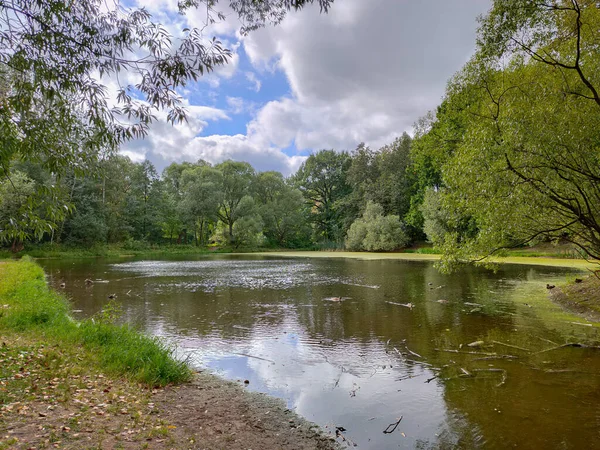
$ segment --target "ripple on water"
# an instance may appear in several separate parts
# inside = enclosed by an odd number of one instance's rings
[[[200,291],[211,293],[217,290],[223,290],[233,288],[240,288],[252,290],[271,289],[282,290],[309,285],[334,285],[343,284],[351,286],[360,286],[377,290],[379,286],[361,284],[361,280],[356,279],[325,275],[310,263],[301,263],[289,260],[247,261],[212,260],[210,261],[142,261],[114,264],[110,267],[116,271],[130,273],[140,277],[159,279],[163,277],[169,278],[168,282],[155,284],[153,288],[157,290],[186,291],[190,292]],[[176,278],[183,278],[178,282],[172,282]]]

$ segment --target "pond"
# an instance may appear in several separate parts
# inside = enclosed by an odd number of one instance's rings
[[[600,448],[600,349],[558,346],[567,343],[598,345],[600,329],[562,311],[548,300],[546,285],[564,282],[580,274],[573,269],[503,264],[496,273],[471,266],[451,275],[440,274],[429,261],[288,258],[251,255],[212,255],[190,260],[40,260],[55,287],[63,283],[78,318],[97,314],[113,295],[123,308],[123,320],[178,344],[180,352],[197,368],[209,368],[227,379],[249,381],[248,388],[283,398],[290,408],[333,434],[341,426],[338,441],[345,445],[366,449],[411,448]]]

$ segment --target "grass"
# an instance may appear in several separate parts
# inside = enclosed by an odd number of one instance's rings
[[[440,259],[441,255],[427,252],[412,253],[404,252],[388,253],[333,251],[271,251],[255,253],[258,255],[284,257],[327,258],[347,258],[363,260],[397,260],[420,261],[436,261]],[[503,257],[492,258],[489,262],[504,264],[513,264],[536,265],[559,267],[567,267],[584,270],[597,268],[597,264],[581,259],[575,259],[544,257],[514,256]]]
[[[81,247],[56,244],[49,244],[29,245],[22,251],[16,255],[5,249],[0,251],[0,258],[7,259],[26,255],[35,258],[76,258],[99,257],[142,256],[151,257],[165,255],[190,255],[226,252],[230,252],[230,249],[218,249],[214,248],[198,247],[194,245],[155,245],[137,241],[132,241],[123,244],[105,245],[98,245],[91,247]]]
[[[98,317],[78,322],[70,317],[70,305],[64,297],[53,291],[47,286],[43,270],[28,257],[21,260],[0,263],[0,332],[17,334],[27,339],[60,345],[81,346],[86,350],[87,363],[94,365],[107,373],[126,377],[149,386],[159,386],[186,381],[191,378],[191,372],[186,364],[173,358],[173,349],[158,339],[144,335],[127,325],[114,325],[114,311],[106,311]]]

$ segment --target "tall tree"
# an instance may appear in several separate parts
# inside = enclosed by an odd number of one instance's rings
[[[242,203],[242,199],[251,194],[251,187],[253,183],[255,175],[255,171],[249,163],[228,160],[214,167],[222,174],[221,183],[221,190],[222,194],[218,216],[221,221],[227,226],[229,239],[232,244],[235,240],[234,233],[234,225],[237,220],[248,213],[247,203]]]
[[[345,152],[336,152],[332,150],[322,150],[314,154],[310,155],[300,167],[294,177],[295,184],[299,188],[311,209],[310,218],[314,225],[315,236],[317,241],[341,242],[346,232],[344,221],[344,211],[340,201],[349,194],[351,190],[347,180],[347,173],[351,163],[350,155]]]
[[[210,224],[217,220],[218,211],[223,201],[223,193],[221,189],[223,181],[221,172],[214,168],[207,165],[191,167],[183,171],[181,178],[182,191],[183,191],[182,199],[179,205],[180,213],[186,223],[190,225],[194,231],[194,236],[197,244],[201,245],[205,244]]]
[[[137,239],[155,241],[159,240],[162,235],[161,218],[161,207],[162,186],[157,171],[151,162],[147,160],[142,163],[135,166],[131,176],[131,190],[128,197],[127,214],[129,223],[131,224],[133,231],[133,237]]]
[[[310,231],[307,226],[304,208],[304,200],[300,191],[287,183],[282,174],[278,172],[262,172],[257,175],[255,184],[256,200],[259,204],[259,212],[262,218],[264,226],[264,233],[268,241],[281,247],[306,246],[309,240]]]

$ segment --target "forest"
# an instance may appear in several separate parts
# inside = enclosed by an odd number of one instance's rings
[[[422,237],[421,190],[410,155],[412,140],[407,133],[389,145],[375,151],[362,144],[351,153],[323,150],[312,154],[293,175],[286,177],[275,171],[257,172],[249,163],[229,160],[213,166],[205,161],[171,163],[160,175],[151,162],[133,163],[127,157],[115,154],[96,162],[94,167],[86,168],[83,177],[72,171],[59,178],[44,170],[43,165],[16,161],[11,168],[11,180],[0,185],[2,204],[0,219],[5,225],[24,208],[32,194],[52,185],[52,197],[43,198],[36,212],[44,222],[51,219],[44,215],[44,205],[58,201],[68,205],[69,211],[56,225],[35,238],[32,228],[20,230],[34,241],[87,247],[105,244],[123,244],[131,248],[148,244],[191,244],[202,247],[217,246],[232,248],[344,248],[378,251],[399,249]],[[14,238],[4,242],[17,248],[24,243]]]
[[[476,53],[449,82],[440,106],[416,121],[412,135],[398,130],[399,138],[378,150],[361,143],[356,149],[324,149],[311,154],[289,178],[277,172],[258,172],[244,161],[226,161],[213,165],[201,160],[170,164],[160,175],[149,161],[137,164],[118,154],[122,143],[144,136],[153,119],[152,108],[167,110],[170,122],[185,120],[185,110],[173,89],[227,61],[231,53],[216,41],[208,48],[191,32],[178,51],[167,57],[161,49],[165,38],[161,33],[147,34],[151,18],[141,13],[124,18],[104,17],[94,26],[129,31],[112,35],[110,42],[90,40],[91,53],[66,51],[65,36],[95,32],[86,25],[90,10],[73,11],[59,4],[26,12],[46,21],[69,15],[73,29],[59,32],[33,24],[5,33],[14,49],[2,53],[0,126],[2,130],[0,160],[0,242],[15,252],[30,244],[47,243],[86,247],[116,243],[131,248],[148,244],[195,245],[199,247],[342,249],[391,252],[428,239],[443,255],[442,264],[449,268],[464,261],[481,261],[508,248],[544,242],[569,241],[587,258],[600,260],[600,98],[599,5],[591,1],[525,2],[506,0],[494,2],[490,12],[480,19]],[[88,76],[94,69],[114,74],[125,67],[143,75],[139,85],[123,87],[119,94],[120,108],[109,108],[103,87]],[[281,18],[286,11],[312,2],[266,4],[274,15],[247,15],[251,30],[265,25],[265,17]],[[146,51],[153,64],[148,71],[116,56],[133,47]],[[54,53],[39,44],[45,38],[58,44]],[[249,14],[243,1],[234,3],[240,15]],[[321,9],[327,11],[330,2],[320,0]]]

